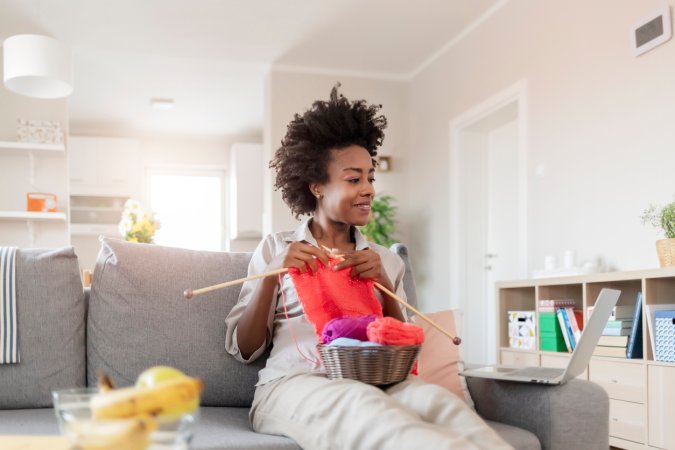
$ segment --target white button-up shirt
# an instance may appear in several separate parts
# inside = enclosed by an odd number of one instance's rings
[[[315,348],[319,341],[313,326],[307,319],[290,277],[287,273],[282,276],[280,287],[275,290],[276,306],[269,314],[265,343],[247,359],[243,358],[240,352],[237,340],[237,330],[238,322],[253,294],[260,280],[252,280],[243,284],[238,301],[226,319],[226,350],[242,363],[249,363],[257,359],[273,341],[274,345],[264,367],[259,373],[258,386],[290,374],[311,372],[326,373]],[[318,247],[317,243],[310,230],[308,218],[295,231],[274,233],[263,239],[256,249],[249,264],[248,275],[263,273],[272,259],[283,251],[291,242],[302,241]],[[406,299],[403,288],[404,264],[400,257],[385,247],[367,241],[354,226],[355,250],[371,249],[379,254],[382,262],[383,269],[394,286],[394,292],[401,298]],[[381,301],[381,293],[376,289],[376,295]],[[285,301],[288,319],[284,310]]]

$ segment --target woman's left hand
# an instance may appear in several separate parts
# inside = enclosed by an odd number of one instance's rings
[[[333,270],[339,270],[345,268],[351,267],[350,276],[373,280],[391,291],[396,291],[383,269],[380,255],[371,249],[367,249],[351,252],[341,255],[345,259],[333,267]],[[382,301],[383,315],[393,317],[401,321],[405,322],[406,320],[397,302],[393,299],[383,293]]]
[[[351,267],[350,276],[373,280],[386,286],[391,285],[383,269],[380,255],[376,252],[370,249],[364,249],[346,253],[341,255],[344,259],[333,268],[333,270],[338,270]]]

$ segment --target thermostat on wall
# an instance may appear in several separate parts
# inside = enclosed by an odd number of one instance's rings
[[[670,8],[667,6],[658,12],[647,17],[635,24],[631,29],[631,39],[633,54],[637,56],[642,54],[671,39],[671,25]]]

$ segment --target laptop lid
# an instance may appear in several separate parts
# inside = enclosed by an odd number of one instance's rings
[[[599,294],[590,317],[585,325],[580,338],[562,378],[562,383],[581,374],[586,368],[614,307],[618,301],[621,291],[607,288],[603,288]]]

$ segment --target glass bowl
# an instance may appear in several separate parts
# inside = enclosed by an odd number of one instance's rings
[[[60,431],[73,445],[83,449],[97,449],[118,448],[120,443],[111,447],[111,443],[129,430],[128,420],[122,419],[94,419],[90,404],[91,398],[101,391],[97,388],[74,388],[53,391],[52,395],[55,413]],[[195,424],[199,414],[199,409],[192,412],[166,416],[154,417],[157,428],[147,436],[133,435],[133,442],[125,443],[124,448],[134,449],[169,450],[179,450],[187,448],[194,435]]]

